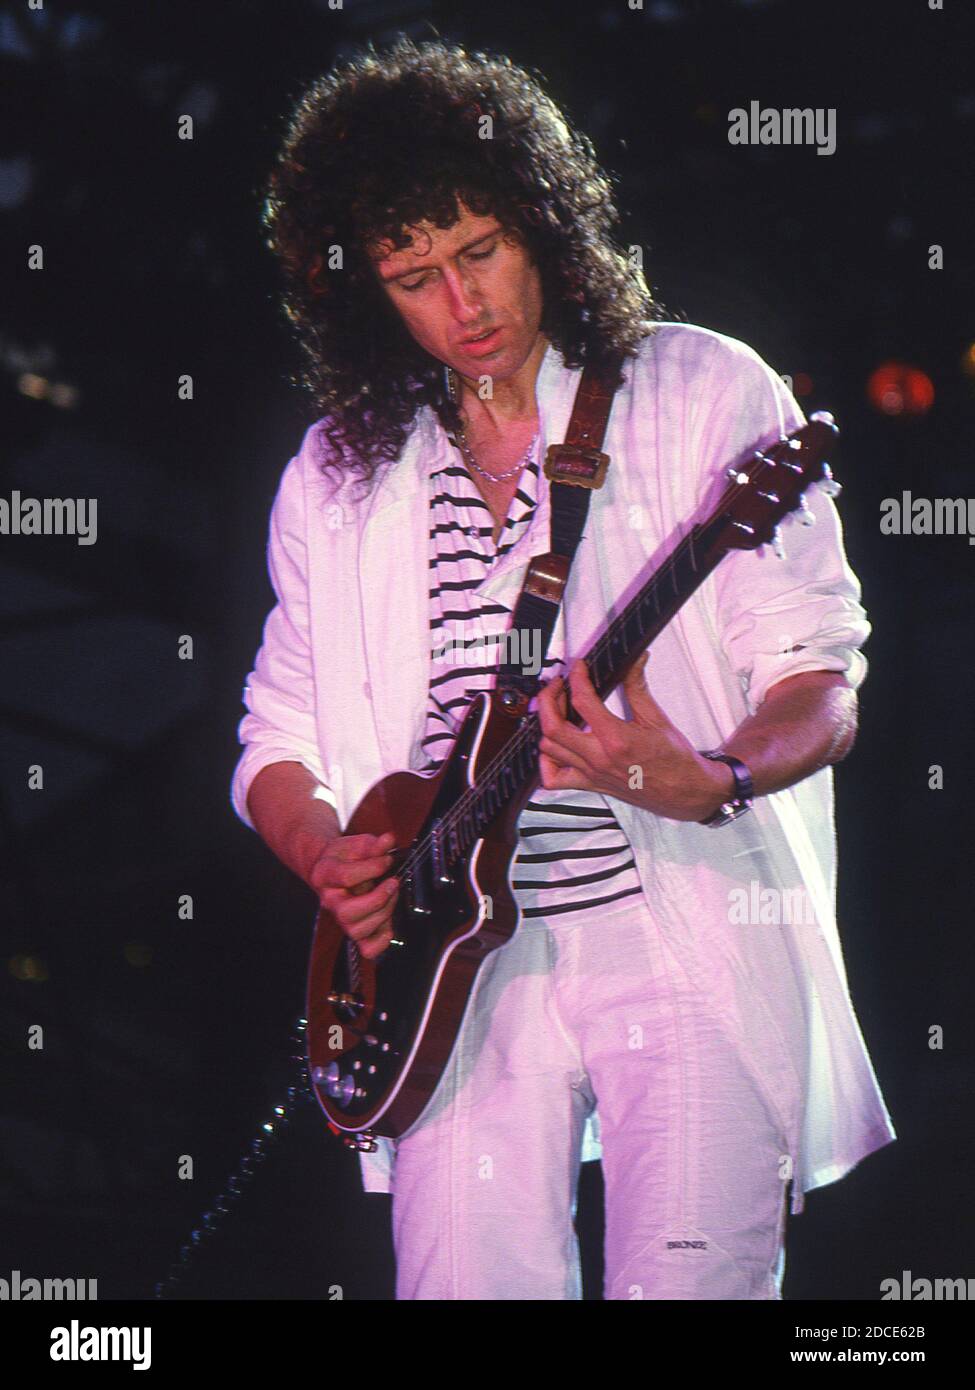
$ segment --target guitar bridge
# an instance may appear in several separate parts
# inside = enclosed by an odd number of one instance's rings
[[[445,885],[452,883],[452,877],[448,871],[443,837],[444,831],[442,818],[437,818],[433,823],[430,831],[432,867],[434,877],[438,883]]]

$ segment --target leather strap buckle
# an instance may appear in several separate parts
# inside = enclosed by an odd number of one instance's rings
[[[569,559],[565,556],[549,552],[534,557],[529,564],[524,582],[524,592],[556,605],[560,603],[569,572]]]
[[[551,445],[547,448],[544,469],[545,476],[552,481],[574,486],[579,486],[593,490],[601,488],[610,462],[609,455],[590,447],[565,443]]]

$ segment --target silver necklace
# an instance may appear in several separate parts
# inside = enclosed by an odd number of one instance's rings
[[[510,469],[497,474],[492,473],[480,466],[473,457],[462,430],[458,430],[457,438],[467,466],[492,481],[496,482],[508,479],[516,475],[530,460],[538,438],[538,431],[534,436],[523,458]]]
[[[497,482],[509,479],[519,473],[531,458],[538,438],[537,430],[525,454],[510,470],[497,474],[491,473],[476,462],[466,438],[466,434],[462,427],[458,427],[456,433],[459,446],[468,466],[491,481]],[[457,400],[452,369],[445,368],[448,393],[456,406]]]

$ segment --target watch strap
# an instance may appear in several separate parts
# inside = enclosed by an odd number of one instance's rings
[[[735,786],[733,796],[722,803],[713,815],[701,821],[700,824],[716,828],[736,819],[750,809],[753,798],[753,781],[748,768],[741,760],[730,754],[715,750],[716,751],[702,751],[701,756],[713,761],[724,762],[732,770]]]

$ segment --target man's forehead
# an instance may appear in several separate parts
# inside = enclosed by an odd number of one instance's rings
[[[371,260],[389,270],[395,270],[417,258],[440,252],[448,254],[480,235],[486,235],[500,226],[495,215],[475,215],[465,210],[450,227],[441,228],[426,220],[400,228],[400,235],[409,238],[408,246],[396,249],[390,239],[376,239],[367,246],[367,252]]]

